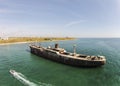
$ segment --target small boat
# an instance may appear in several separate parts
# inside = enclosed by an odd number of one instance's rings
[[[63,48],[59,48],[59,45],[57,44],[56,43],[54,48],[49,47],[51,46],[47,47],[32,45],[30,45],[30,49],[31,53],[32,53],[38,56],[48,59],[58,62],[74,66],[83,67],[96,67],[104,65],[106,62],[105,56],[92,56],[88,55],[78,54],[75,52],[76,51],[75,49],[75,45],[74,47],[74,53],[68,52],[64,49]]]
[[[11,70],[9,71],[13,76],[15,74],[15,70]]]
[[[14,70],[9,69],[11,70],[9,71],[11,75],[12,74],[14,77],[17,76],[17,72]]]

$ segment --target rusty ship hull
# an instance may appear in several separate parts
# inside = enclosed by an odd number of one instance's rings
[[[76,54],[67,52],[61,49],[55,48],[54,49],[50,48],[46,48],[38,46],[32,45],[30,45],[30,49],[31,53],[46,59],[53,60],[53,61],[61,63],[70,65],[74,66],[83,67],[96,67],[104,65],[106,62],[106,61],[105,57],[101,56],[103,57],[92,56],[85,55],[80,54]],[[93,57],[95,58],[93,59],[92,57]],[[62,52],[60,51],[62,50]]]

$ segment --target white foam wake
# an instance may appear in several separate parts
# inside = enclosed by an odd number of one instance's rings
[[[10,70],[10,72],[14,77],[15,78],[25,85],[28,86],[51,86],[53,85],[49,84],[39,82],[39,84],[37,84],[28,80],[27,77],[26,77],[21,73],[17,72],[14,70]]]

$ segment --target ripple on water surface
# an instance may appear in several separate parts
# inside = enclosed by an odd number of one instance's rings
[[[76,40],[68,41],[64,41],[56,42],[60,44],[60,46],[64,48],[68,51],[73,52],[73,45],[76,44],[77,46],[77,53],[87,54],[94,55],[102,55],[106,56],[107,62],[104,66],[97,68],[78,68],[65,65],[47,60],[34,55],[29,52],[28,49],[29,49],[28,44],[20,44],[8,45],[0,46],[0,78],[1,78],[0,82],[0,86],[23,86],[23,84],[18,80],[12,77],[12,76],[9,72],[10,69],[14,69],[14,70],[18,71],[23,74],[27,77],[29,81],[45,83],[47,83],[51,84],[55,86],[100,86],[119,86],[120,82],[120,69],[119,71],[120,63],[120,48],[119,43],[120,45],[120,39],[89,39],[83,39],[85,38]],[[44,46],[50,45],[53,46],[55,42],[47,42],[43,43],[40,43]]]

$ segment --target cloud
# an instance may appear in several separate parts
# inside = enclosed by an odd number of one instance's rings
[[[5,2],[7,0],[0,0],[0,2]]]
[[[26,11],[22,10],[18,10],[14,9],[16,10],[12,9],[0,9],[0,14],[7,14],[14,13],[12,14],[19,13],[17,14],[22,13],[26,13]]]
[[[3,5],[0,7],[0,12],[2,14],[2,13],[24,13],[25,12],[23,8],[25,8],[26,5],[23,4],[18,2],[18,1],[11,1],[11,0],[0,0],[0,5]],[[24,12],[23,11],[24,11]]]
[[[0,9],[0,13],[8,13],[13,12],[7,9]]]
[[[74,21],[70,22],[65,25],[64,26],[64,27],[68,27],[79,24],[85,22],[85,20],[81,20],[77,21]]]
[[[0,9],[0,12],[1,14],[4,13],[2,14],[7,13],[17,13],[19,11],[15,11],[7,9]]]
[[[120,7],[120,0],[116,0],[116,2],[119,9]]]

